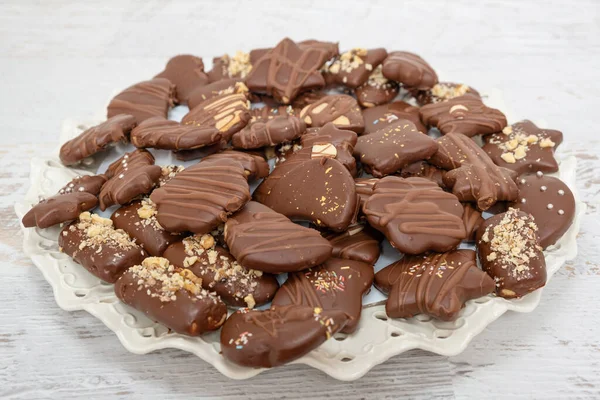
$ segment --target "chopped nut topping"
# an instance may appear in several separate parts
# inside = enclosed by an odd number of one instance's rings
[[[233,57],[229,57],[226,53],[222,58],[222,59],[227,66],[227,72],[230,78],[236,76],[244,78],[248,75],[252,68],[250,61],[250,54],[241,51],[237,51]]]
[[[195,275],[191,270],[177,268],[171,264],[167,259],[160,257],[147,257],[141,264],[129,268],[128,272],[132,273],[134,278],[138,278],[137,282],[139,289],[146,289],[148,294],[152,297],[158,298],[163,302],[175,301],[177,299],[176,294],[178,290],[185,290],[199,298],[203,298],[209,295],[207,291],[201,288],[202,280]]]
[[[367,84],[372,87],[378,88],[382,88],[388,86],[392,87],[389,80],[383,76],[382,71],[382,65],[379,65],[371,74],[368,79]],[[366,64],[366,66],[370,66],[370,64]],[[369,68],[366,69],[370,70]]]
[[[162,167],[161,177],[159,179],[159,186],[162,186],[174,178],[178,173],[182,172],[185,168],[184,166],[180,165],[168,165]]]
[[[432,95],[434,96],[435,102],[439,99],[443,101],[452,99],[463,95],[469,90],[469,86],[463,84],[456,86],[450,86],[445,84],[441,84],[437,83],[431,90]]]
[[[538,257],[538,253],[541,249],[537,244],[537,232],[538,228],[530,216],[519,216],[516,209],[510,208],[498,224],[487,227],[481,240],[486,243],[490,243],[490,248],[491,252],[486,259],[489,261],[496,261],[505,269],[509,268],[509,274],[518,280],[524,279],[529,276],[529,264],[531,260]]]
[[[511,126],[506,126],[502,132],[503,134],[509,136],[508,140],[502,140],[501,138],[493,137],[489,142],[498,146],[499,149],[503,151],[501,158],[508,163],[514,163],[518,160],[524,159],[531,147],[537,145],[542,148],[554,147],[555,143],[550,138],[526,133],[522,129]]]
[[[252,294],[248,294],[248,295],[244,297],[244,301],[246,302],[247,306],[249,309],[253,309],[256,303],[254,298]]]
[[[555,143],[549,138],[545,138],[540,141],[539,146],[543,148],[552,147],[556,146],[555,145]]]
[[[141,201],[141,207],[137,211],[138,216],[142,219],[141,224],[144,226],[152,226],[156,230],[160,231],[165,230],[159,223],[156,217],[157,213],[157,209],[155,204],[148,198],[143,198]]]
[[[360,67],[364,62],[363,58],[367,56],[367,50],[363,48],[355,48],[351,50],[343,53],[342,53],[337,60],[334,61],[329,67],[329,72],[333,74],[338,74],[341,72],[350,73],[354,70]],[[368,64],[372,70],[372,64]]]
[[[138,247],[129,237],[126,232],[120,229],[114,229],[111,219],[103,218],[96,214],[91,214],[88,212],[80,213],[79,221],[75,226],[71,226],[73,232],[76,229],[84,232],[84,240],[80,243],[79,248],[81,250],[87,247],[97,248],[101,252],[103,245],[112,246],[125,250]]]

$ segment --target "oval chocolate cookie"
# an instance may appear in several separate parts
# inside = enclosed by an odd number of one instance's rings
[[[448,251],[459,245],[462,240],[466,238],[465,226],[462,219],[463,207],[455,196],[444,191],[434,183],[424,178],[402,178],[390,176],[381,179],[373,186],[373,193],[366,202],[363,209],[370,225],[384,233],[394,248],[406,254],[419,254],[429,250],[440,252]]]
[[[248,367],[256,367],[268,368],[278,366],[294,360],[310,352],[342,329],[348,320],[346,313],[340,310],[326,310],[316,307],[288,305],[262,311],[242,309],[236,312],[229,317],[222,328],[220,338],[222,355],[227,359],[236,364]]]
[[[545,248],[556,243],[570,227],[575,216],[576,205],[574,197],[568,186],[558,178],[546,176],[539,171],[537,174],[525,175],[518,178],[517,183],[519,190],[519,195],[511,206],[532,215],[538,228],[538,234],[541,247]]]

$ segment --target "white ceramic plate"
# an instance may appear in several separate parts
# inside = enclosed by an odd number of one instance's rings
[[[293,362],[310,365],[339,380],[356,380],[375,366],[394,356],[410,349],[417,348],[448,356],[455,355],[464,350],[472,338],[507,311],[530,312],[539,304],[543,290],[539,290],[517,300],[506,300],[491,295],[468,302],[455,322],[440,322],[424,315],[409,319],[387,319],[382,301],[385,297],[374,288],[364,300],[364,307],[358,330],[352,335],[339,334],[312,352]],[[114,294],[112,286],[102,282],[58,250],[58,226],[50,229],[24,228],[24,249],[52,287],[57,304],[64,310],[85,310],[99,319],[116,334],[123,345],[131,352],[141,354],[165,348],[175,348],[194,353],[230,378],[245,379],[257,375],[263,370],[237,366],[221,357],[218,332],[194,338],[167,332],[166,328],[146,318],[143,314],[120,303]],[[20,219],[39,198],[53,195],[68,181],[78,174],[88,174],[104,168],[128,148],[118,146],[75,170],[64,167],[55,155],[31,161],[31,186],[24,200],[14,206]],[[545,251],[548,279],[566,262],[577,255],[576,238],[585,206],[580,200],[576,188],[576,161],[574,157],[563,158],[558,151],[557,156],[561,169],[556,175],[570,187],[576,199],[576,214],[574,222],[568,231],[556,244]],[[61,144],[80,133],[83,129],[101,122],[102,118],[87,121],[65,120],[60,139]],[[375,268],[379,270],[400,257],[399,253],[387,244]],[[158,164],[174,163],[169,152],[155,152]],[[180,119],[186,108],[177,107],[171,112],[170,119]]]

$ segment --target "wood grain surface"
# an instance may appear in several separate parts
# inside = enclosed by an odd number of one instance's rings
[[[587,1],[346,1],[208,1],[110,0],[96,1],[0,1],[0,382],[0,397],[17,399],[118,398],[249,398],[268,399],[345,398],[479,399],[488,398],[533,399],[600,398],[600,198],[598,114],[600,107],[600,1]],[[579,236],[579,256],[562,268],[546,289],[540,307],[531,314],[508,313],[479,335],[462,355],[448,358],[419,351],[404,353],[373,369],[361,381],[341,383],[305,366],[280,367],[245,382],[231,381],[196,357],[180,351],[162,351],[143,356],[128,353],[109,330],[87,312],[64,312],[55,304],[50,287],[22,251],[22,235],[12,207],[28,190],[29,158],[55,152],[61,121],[67,117],[83,117],[100,112],[114,91],[157,74],[171,55],[189,53],[203,56],[206,65],[220,53],[272,45],[284,36],[341,41],[341,48],[378,46],[418,52],[440,72],[440,78],[467,83],[476,88],[501,88],[507,104],[517,117],[545,121],[548,127],[564,131],[563,152],[578,157],[578,188],[589,209]]]

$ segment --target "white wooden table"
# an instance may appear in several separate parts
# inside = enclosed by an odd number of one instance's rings
[[[598,0],[529,2],[521,1],[470,2],[462,1],[316,1],[289,2],[197,1],[186,3],[156,0],[87,2],[3,0],[0,9],[0,398],[191,398],[318,398],[323,397],[364,398],[600,398],[600,244],[600,197],[598,119],[600,107],[600,4]],[[129,354],[107,328],[85,312],[68,313],[58,308],[47,283],[21,251],[22,234],[12,204],[22,198],[28,186],[29,158],[46,154],[55,148],[62,118],[89,115],[101,110],[114,90],[155,75],[171,55],[184,52],[201,55],[209,66],[212,55],[271,45],[285,36],[341,41],[341,48],[381,46],[418,52],[441,72],[442,78],[470,84],[476,88],[502,88],[507,103],[518,116],[547,122],[548,127],[562,130],[567,140],[562,149],[578,157],[578,188],[589,208],[579,239],[579,257],[562,268],[545,291],[541,306],[532,314],[507,314],[476,338],[462,355],[446,358],[417,350],[395,357],[354,383],[340,383],[317,371],[300,366],[278,368],[245,382],[231,381],[194,356],[178,351],[164,351],[142,356]]]

